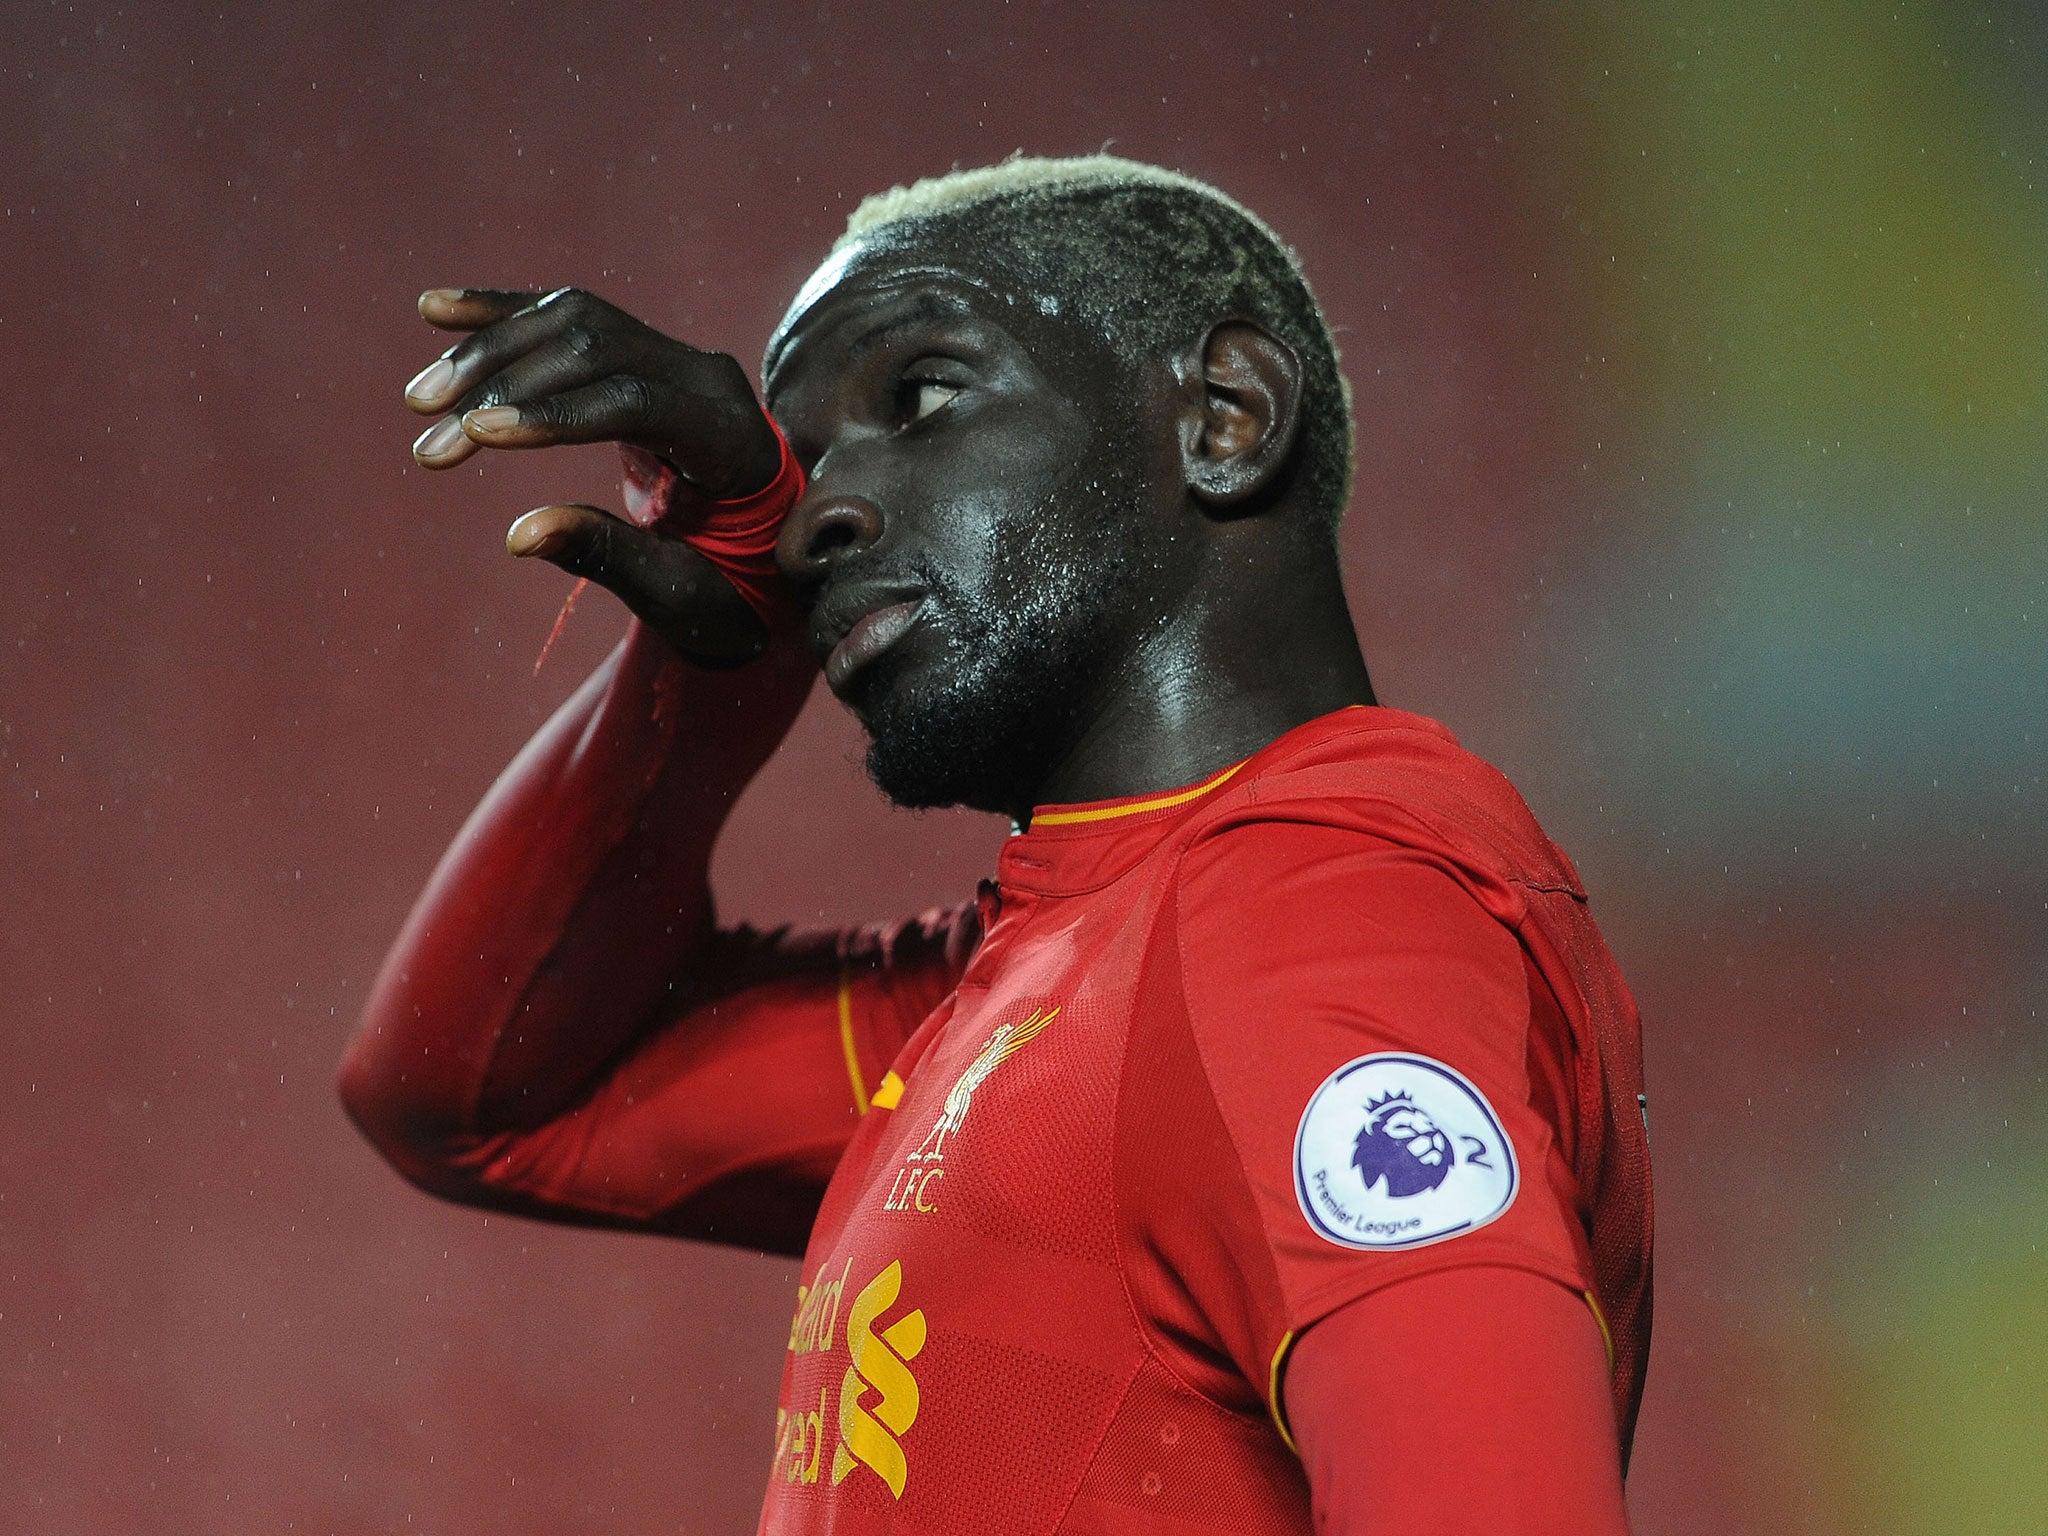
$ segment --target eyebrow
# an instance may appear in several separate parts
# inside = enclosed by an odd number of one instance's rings
[[[848,346],[849,359],[860,357],[886,344],[902,332],[935,319],[954,316],[965,312],[965,306],[948,302],[938,295],[924,294],[917,297],[909,311],[883,321],[860,334]]]
[[[903,331],[935,319],[967,315],[973,313],[963,301],[952,295],[927,291],[909,298],[909,308],[877,320],[848,344],[848,361],[856,360],[885,345]],[[783,374],[792,360],[816,340],[814,334],[800,334],[780,348],[769,361],[770,377]],[[765,392],[771,397],[779,392],[779,385],[770,382]]]

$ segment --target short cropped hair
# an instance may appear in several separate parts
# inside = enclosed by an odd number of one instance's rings
[[[1062,159],[1015,157],[992,166],[958,171],[869,196],[855,209],[837,245],[910,243],[939,227],[955,228],[989,250],[1002,272],[1036,292],[1047,310],[1094,324],[1128,364],[1161,350],[1194,343],[1218,320],[1236,316],[1258,321],[1295,351],[1302,365],[1302,414],[1291,482],[1312,515],[1333,532],[1346,510],[1353,465],[1353,425],[1349,388],[1339,368],[1338,347],[1294,253],[1264,221],[1225,193],[1188,175],[1107,154]]]

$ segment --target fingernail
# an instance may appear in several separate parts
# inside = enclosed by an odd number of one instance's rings
[[[547,528],[539,522],[539,512],[547,509],[538,509],[517,520],[508,530],[506,543],[509,554],[523,558],[546,557],[554,553],[564,541],[563,530]]]
[[[468,425],[486,433],[508,430],[519,425],[522,414],[517,407],[505,406],[496,406],[476,409],[467,413],[463,419]]]
[[[458,288],[435,288],[424,291],[419,298],[422,306],[429,304],[450,305],[458,303],[462,300],[465,291]]]
[[[419,458],[434,458],[444,456],[463,440],[460,421],[453,417],[448,417],[429,428],[413,444],[413,454]]]
[[[437,360],[421,371],[406,387],[406,396],[423,404],[432,404],[448,391],[455,378],[454,364],[444,358]]]

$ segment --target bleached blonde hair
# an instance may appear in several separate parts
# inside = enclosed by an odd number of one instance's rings
[[[834,249],[839,249],[869,231],[897,221],[942,215],[988,199],[1009,195],[1075,190],[1085,187],[1145,186],[1170,188],[1220,203],[1294,258],[1277,234],[1254,212],[1214,186],[1175,170],[1102,152],[1079,157],[1027,157],[1020,152],[994,165],[956,170],[869,195],[855,207]]]

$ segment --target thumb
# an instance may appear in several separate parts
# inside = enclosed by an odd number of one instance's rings
[[[519,558],[541,558],[577,575],[614,588],[611,572],[634,562],[646,563],[648,551],[634,550],[629,537],[641,531],[595,506],[580,504],[559,504],[540,507],[518,518],[506,532],[507,552]]]
[[[710,665],[733,665],[759,655],[766,638],[765,626],[734,588],[702,555],[684,545],[585,504],[560,504],[541,507],[516,520],[507,532],[507,552],[522,558],[538,558],[610,590],[634,614],[684,655]]]

